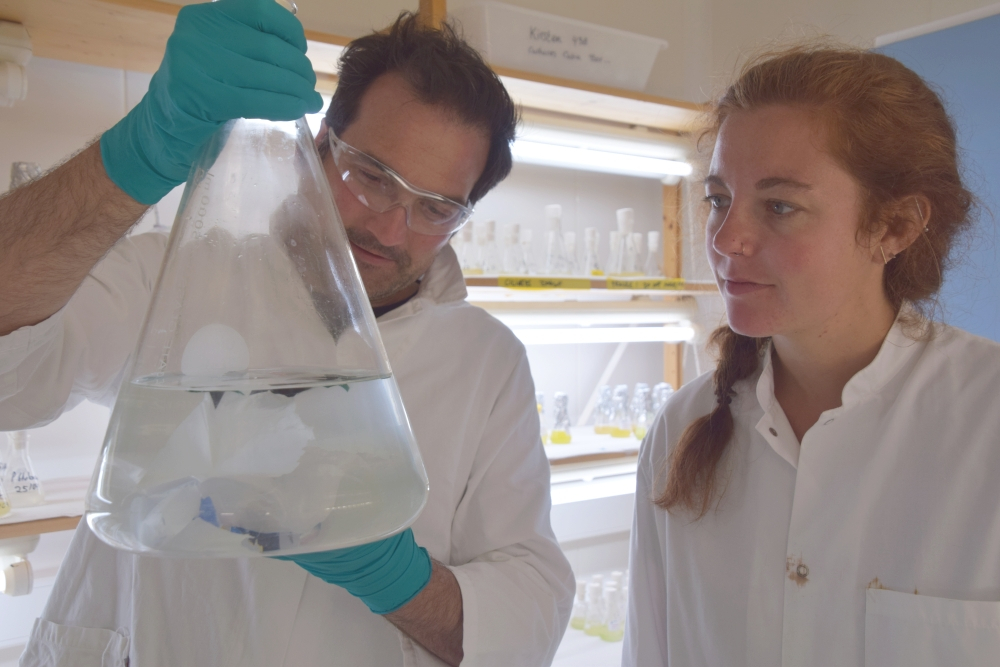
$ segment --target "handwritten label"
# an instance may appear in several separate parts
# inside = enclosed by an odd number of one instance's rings
[[[533,289],[537,290],[544,289],[591,289],[590,279],[574,278],[540,277],[501,276],[498,279],[498,286],[510,289]]]
[[[586,62],[597,65],[610,65],[611,61],[605,54],[591,52],[590,37],[582,35],[563,35],[549,29],[543,29],[536,26],[528,26],[528,44],[527,53],[532,56],[538,56],[546,58],[554,58],[572,62]],[[563,49],[552,48],[557,45],[566,45]]]
[[[661,290],[666,291],[683,289],[685,285],[685,280],[678,278],[642,278],[638,279],[622,278],[607,278],[607,289],[612,290]]]

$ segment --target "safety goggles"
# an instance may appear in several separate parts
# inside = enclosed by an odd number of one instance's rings
[[[430,235],[443,235],[452,233],[461,228],[469,219],[474,211],[471,207],[435,193],[414,187],[394,171],[377,160],[345,143],[329,129],[328,138],[333,161],[341,178],[349,191],[364,205],[375,212],[382,213],[396,207],[402,207],[406,212],[406,225],[416,233]]]

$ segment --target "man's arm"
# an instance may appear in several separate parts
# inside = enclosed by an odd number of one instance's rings
[[[95,142],[52,172],[0,198],[0,305],[0,335],[5,335],[21,327],[35,324],[49,317],[64,306],[96,263],[141,216],[148,207],[137,202],[115,185],[107,175],[102,162],[99,143]]]
[[[461,591],[457,580],[451,570],[439,562],[432,560],[432,575],[429,583],[414,599],[397,611],[387,614],[385,618],[423,647],[449,665],[456,667],[461,663],[463,656],[463,612]]]
[[[307,45],[302,26],[292,14],[271,0],[224,0],[181,8],[160,66],[141,102],[96,142],[50,174],[7,195],[0,203],[0,336],[44,320],[64,306],[90,270],[151,204],[184,181],[203,144],[226,121],[239,117],[290,121],[321,108],[323,99],[315,91],[315,75],[305,53]]]

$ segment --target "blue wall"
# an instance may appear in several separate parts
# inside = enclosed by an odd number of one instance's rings
[[[879,51],[898,59],[929,81],[941,94],[958,127],[960,147],[966,185],[981,199],[982,211],[978,228],[960,250],[960,261],[946,277],[942,295],[943,315],[947,322],[981,336],[1000,341],[1000,263],[997,252],[997,220],[1000,216],[1000,15],[880,47]]]

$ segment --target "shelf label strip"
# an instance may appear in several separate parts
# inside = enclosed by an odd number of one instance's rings
[[[499,276],[498,281],[499,287],[511,289],[537,290],[552,289],[563,289],[586,290],[592,289],[590,279],[576,278],[542,277],[531,277]]]
[[[682,290],[685,286],[685,280],[680,278],[642,279],[616,278],[607,278],[607,290],[661,290],[665,291],[676,290]]]

